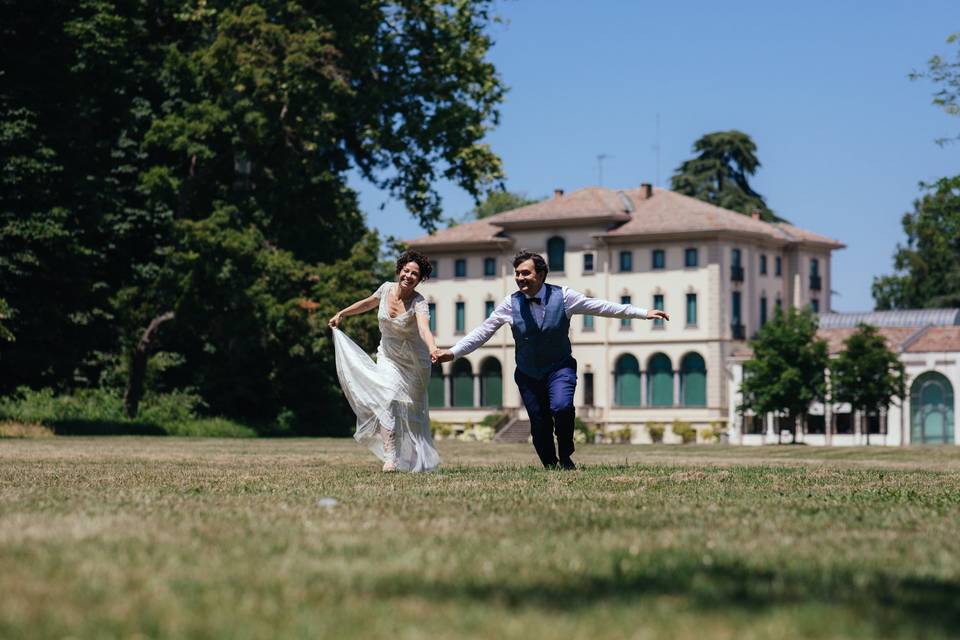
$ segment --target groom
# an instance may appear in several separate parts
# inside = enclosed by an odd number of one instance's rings
[[[470,353],[487,342],[502,324],[510,323],[515,342],[516,358],[515,379],[530,420],[533,444],[544,467],[553,468],[576,469],[572,460],[575,411],[573,401],[577,378],[569,334],[570,319],[575,313],[609,317],[670,320],[665,311],[651,310],[590,298],[574,290],[545,283],[548,267],[542,256],[522,249],[514,258],[515,280],[519,291],[505,298],[488,318],[449,350],[437,350],[431,355],[434,362],[446,362]],[[555,432],[558,448],[553,445]]]

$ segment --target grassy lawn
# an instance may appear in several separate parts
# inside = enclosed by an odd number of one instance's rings
[[[0,638],[80,637],[381,638],[710,638],[959,637],[960,625],[960,448],[866,449],[581,446],[576,457],[582,470],[552,473],[535,468],[532,447],[441,442],[444,469],[425,475],[380,474],[373,458],[349,440],[252,440],[58,437],[0,442]],[[336,506],[319,506],[321,498],[335,498]]]

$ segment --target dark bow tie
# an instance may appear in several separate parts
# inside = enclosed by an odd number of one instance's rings
[[[541,298],[537,297],[532,297],[534,298],[528,298],[528,302],[531,304],[541,304],[542,302]]]

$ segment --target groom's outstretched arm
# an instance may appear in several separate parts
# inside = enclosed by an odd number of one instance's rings
[[[659,318],[669,320],[669,316],[665,312],[657,310],[649,310],[628,304],[616,303],[600,299],[588,297],[581,293],[569,288],[564,289],[564,299],[565,307],[568,317],[577,314],[584,314],[604,317],[650,319]]]
[[[503,324],[511,322],[512,317],[510,297],[508,296],[496,307],[491,315],[486,320],[456,343],[449,351],[453,358],[461,357],[470,353],[486,343]]]

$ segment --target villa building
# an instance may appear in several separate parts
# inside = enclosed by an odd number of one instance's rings
[[[524,248],[542,253],[549,263],[548,283],[568,286],[594,297],[668,311],[670,323],[574,316],[571,321],[571,336],[579,377],[575,400],[579,417],[608,431],[630,428],[635,442],[649,441],[647,425],[684,421],[702,429],[719,425],[739,436],[732,388],[736,355],[779,306],[809,307],[820,313],[830,313],[831,253],[845,246],[836,240],[783,223],[770,223],[644,183],[639,189],[585,188],[566,195],[560,189],[548,200],[442,230],[407,243],[432,258],[434,276],[420,287],[430,305],[432,327],[440,347],[449,347],[482,322],[504,297],[516,291],[511,260],[517,249]],[[484,346],[464,358],[435,367],[429,393],[433,419],[456,424],[475,423],[494,411],[525,418],[513,377],[514,349],[510,327],[504,327]]]

